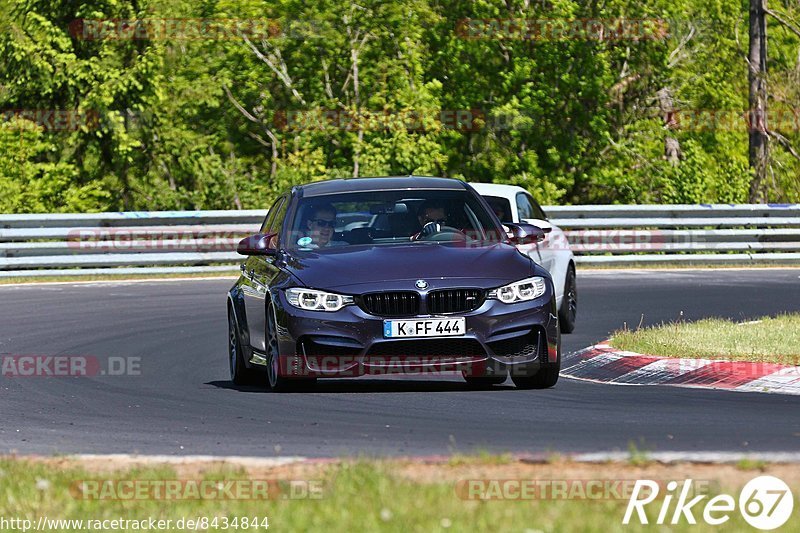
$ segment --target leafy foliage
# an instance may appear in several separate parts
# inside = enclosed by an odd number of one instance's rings
[[[377,175],[434,174],[485,182],[512,183],[528,188],[543,203],[747,202],[749,187],[747,109],[747,2],[676,0],[584,2],[577,0],[424,0],[343,2],[286,0],[96,0],[0,0],[0,210],[5,212],[92,211],[138,209],[264,208],[280,190],[298,183],[334,177]],[[770,107],[778,112],[773,128],[770,201],[800,201],[800,136],[800,40],[789,28],[770,20]],[[53,110],[96,117],[76,127],[58,128],[19,110]],[[217,21],[230,31],[201,33],[190,39],[176,31],[189,21]],[[603,34],[552,31],[558,21],[602,22]],[[497,21],[512,21],[552,28],[527,37],[501,31]],[[796,26],[800,17],[797,2],[775,0],[770,7]],[[622,26],[636,31],[623,36],[613,34]],[[147,27],[151,33],[137,35],[131,29]]]

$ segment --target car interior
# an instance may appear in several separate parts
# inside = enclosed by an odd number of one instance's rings
[[[332,203],[337,210],[336,225],[332,240],[353,245],[376,244],[384,244],[408,241],[423,229],[416,214],[426,198],[404,198],[393,202],[384,202]],[[484,235],[483,227],[470,207],[462,200],[440,200],[445,207],[446,222],[436,234],[424,239],[428,241],[441,242],[461,242],[470,240],[466,235]],[[312,215],[311,211],[312,207],[307,205],[302,207],[300,215],[301,220],[308,220]]]

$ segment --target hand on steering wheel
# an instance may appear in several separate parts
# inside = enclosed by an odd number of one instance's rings
[[[419,239],[433,235],[442,231],[443,225],[436,221],[432,221],[425,224],[421,230],[418,235],[418,239]]]
[[[425,224],[420,232],[413,236],[412,236],[411,240],[428,240],[440,234],[463,234],[463,232],[456,228],[444,225],[438,222],[432,221]]]

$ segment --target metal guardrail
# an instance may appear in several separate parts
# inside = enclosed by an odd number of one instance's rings
[[[257,230],[266,214],[264,210],[242,211],[185,211],[78,214],[30,214],[0,215],[0,277],[18,276],[124,274],[143,273],[233,272],[241,257],[234,250],[239,239]],[[639,205],[545,206],[551,221],[563,229],[578,262],[587,265],[603,265],[713,263],[783,263],[800,264],[800,204],[762,205]],[[566,245],[553,242],[552,246]]]
[[[599,265],[722,263],[741,263],[800,264],[800,204],[703,204],[697,205],[633,205],[553,206],[546,209],[553,221],[566,232],[570,245],[580,264]]]

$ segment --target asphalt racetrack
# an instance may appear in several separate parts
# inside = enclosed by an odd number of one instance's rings
[[[234,388],[227,379],[225,294],[233,280],[206,280],[0,286],[0,353],[4,356],[37,355],[41,356],[80,355],[111,371],[112,361],[134,366],[122,374],[87,377],[0,376],[0,453],[136,453],[330,457],[360,455],[429,455],[479,451],[531,453],[625,451],[631,443],[650,451],[797,451],[800,447],[800,396],[674,388],[603,385],[562,378],[553,390],[517,391],[510,382],[489,391],[470,391],[459,377],[393,377],[321,381],[313,392],[274,394],[258,387]],[[630,327],[673,319],[721,316],[745,320],[768,314],[800,310],[800,269],[632,271],[579,271],[579,312],[576,333],[562,337],[565,355],[599,341],[626,322]]]

